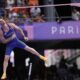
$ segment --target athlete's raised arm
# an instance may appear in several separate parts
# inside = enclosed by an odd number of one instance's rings
[[[9,27],[10,26],[16,30],[18,30],[23,37],[25,41],[26,40],[27,42],[28,38],[29,37],[26,37],[22,29],[13,23],[9,23]]]

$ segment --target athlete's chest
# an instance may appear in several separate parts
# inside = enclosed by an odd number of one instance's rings
[[[11,36],[13,36],[11,35],[15,32],[14,31],[11,27],[7,26],[5,27],[7,28],[2,29],[4,37],[7,38]]]

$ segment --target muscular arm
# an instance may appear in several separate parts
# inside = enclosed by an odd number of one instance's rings
[[[0,29],[0,42],[5,44],[12,40],[14,37],[15,36],[11,36],[10,38],[5,39],[3,35],[3,33]]]
[[[23,37],[24,39],[25,36],[23,32],[23,30],[13,23],[9,23],[10,26],[16,30],[18,30]]]

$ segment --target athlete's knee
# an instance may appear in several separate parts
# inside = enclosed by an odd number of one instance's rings
[[[9,56],[7,55],[5,55],[4,61],[9,61]]]
[[[34,50],[34,48],[27,46],[24,48],[28,51],[30,51]]]

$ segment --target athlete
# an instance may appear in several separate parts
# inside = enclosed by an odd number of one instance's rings
[[[6,72],[8,65],[8,63],[10,56],[11,51],[16,47],[23,49],[30,52],[35,55],[39,57],[41,60],[46,61],[47,59],[47,58],[41,55],[34,49],[30,47],[20,40],[18,38],[16,35],[15,31],[18,30],[23,37],[23,39],[27,41],[28,39],[24,34],[21,28],[20,28],[16,25],[13,23],[9,23],[4,20],[5,19],[0,19],[0,26],[1,24],[0,33],[0,42],[1,42],[5,44],[6,44],[6,48],[4,60],[3,65],[3,73],[1,79],[6,79],[7,77]]]

